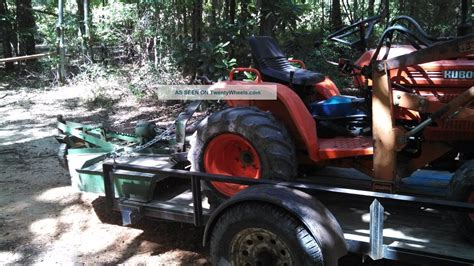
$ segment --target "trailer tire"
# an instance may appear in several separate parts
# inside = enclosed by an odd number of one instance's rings
[[[211,236],[210,245],[211,265],[324,265],[323,253],[318,242],[303,225],[303,224],[283,210],[266,203],[257,203],[256,202],[239,204],[226,211],[217,221]]]
[[[191,170],[225,175],[244,176],[251,178],[272,179],[289,181],[294,179],[297,174],[297,165],[294,145],[289,134],[283,125],[270,114],[253,107],[236,107],[222,110],[213,114],[201,121],[190,142],[191,146],[187,159],[191,162]],[[246,186],[233,186],[227,183],[203,182],[203,190],[212,207],[219,204],[239,191],[243,190]],[[242,150],[249,152],[251,159],[248,168],[258,169],[257,171],[247,170],[243,162],[245,158],[241,150],[240,156],[231,156],[232,152],[229,147],[224,145],[226,141],[233,144],[242,145]],[[244,170],[238,169],[237,165],[243,165]],[[227,166],[228,162],[234,162],[234,166]],[[214,159],[213,168],[209,166]],[[234,161],[234,157],[241,159]],[[213,154],[214,158],[208,155]]]
[[[470,160],[472,161],[465,162],[455,173],[450,183],[448,190],[448,198],[449,200],[474,203],[474,160]],[[474,244],[474,213],[460,212],[451,212],[451,216],[460,234],[461,234],[469,241]]]

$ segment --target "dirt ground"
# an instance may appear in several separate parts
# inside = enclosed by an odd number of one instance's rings
[[[94,194],[83,194],[73,191],[69,186],[70,181],[67,171],[60,166],[56,157],[58,145],[54,139],[56,114],[64,114],[66,118],[86,122],[103,122],[115,128],[123,128],[129,131],[133,126],[134,121],[145,118],[164,124],[180,110],[179,106],[160,107],[153,104],[142,104],[139,109],[136,102],[121,91],[115,92],[107,99],[114,103],[113,107],[107,108],[89,106],[98,98],[96,94],[93,102],[89,99],[91,92],[89,87],[67,87],[42,89],[14,88],[5,83],[0,86],[0,264],[14,263],[29,264],[111,263],[150,264],[207,264],[206,249],[202,248],[201,230],[196,230],[193,226],[185,224],[145,220],[132,227],[123,227],[119,225],[102,223],[97,217],[92,205],[99,202]]]

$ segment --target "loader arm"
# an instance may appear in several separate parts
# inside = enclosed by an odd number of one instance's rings
[[[474,88],[469,89],[449,102],[433,113],[430,118],[422,122],[412,130],[417,130],[416,132],[406,133],[395,126],[393,92],[390,80],[390,70],[403,68],[429,62],[467,56],[474,53],[474,35],[469,35],[460,38],[444,42],[404,55],[376,62],[372,67],[373,90],[372,105],[374,153],[373,166],[373,189],[392,192],[399,176],[397,176],[397,150],[400,150],[400,140],[404,140],[411,135],[423,129],[438,119],[448,117],[459,112],[460,108],[469,104],[473,99]],[[443,154],[450,147],[439,148],[439,153]],[[467,114],[467,118],[472,117]]]
[[[386,60],[387,70],[397,69],[406,67],[435,61],[451,59],[452,58],[466,57],[469,55],[474,54],[474,33],[469,35],[452,40],[441,42],[429,47],[403,55]]]

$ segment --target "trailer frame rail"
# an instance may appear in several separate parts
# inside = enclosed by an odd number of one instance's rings
[[[405,206],[415,208],[423,207],[447,211],[474,212],[474,204],[425,197],[369,191],[298,182],[281,182],[272,180],[250,179],[243,177],[228,176],[174,169],[161,168],[128,164],[115,163],[109,160],[104,162],[103,171],[106,205],[108,212],[118,207],[122,213],[122,220],[125,225],[131,224],[136,217],[149,216],[168,220],[191,223],[197,226],[203,226],[211,214],[202,208],[203,196],[201,188],[201,181],[218,181],[246,185],[267,185],[282,186],[301,190],[310,193],[328,193],[336,195],[342,195],[371,200],[369,229],[370,227],[369,243],[352,240],[346,240],[349,252],[366,255],[375,260],[379,259],[404,260],[416,260],[417,262],[434,263],[445,265],[459,265],[474,264],[474,260],[431,253],[399,247],[393,247],[383,244],[383,232],[384,226],[383,222],[384,206]],[[114,185],[114,173],[118,170],[124,170],[133,172],[153,174],[152,183],[169,178],[177,178],[189,180],[191,184],[192,200],[192,208],[180,213],[167,207],[155,208],[152,215],[143,215],[145,204],[126,199],[116,200]],[[192,212],[192,218],[188,215]],[[155,187],[156,183],[151,185]]]

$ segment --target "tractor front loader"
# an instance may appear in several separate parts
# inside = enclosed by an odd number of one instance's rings
[[[451,101],[444,103],[429,101],[435,95],[422,96],[393,89],[390,80],[390,71],[396,69],[405,69],[425,63],[469,56],[474,51],[464,47],[473,43],[474,38],[472,35],[446,43],[443,43],[415,52],[390,59],[386,61],[377,62],[373,67],[372,120],[372,129],[374,142],[373,173],[375,190],[393,191],[397,177],[404,177],[419,169],[448,152],[457,148],[448,145],[453,142],[462,141],[468,145],[468,150],[463,151],[468,153],[474,151],[472,144],[474,140],[471,135],[474,118],[474,109],[470,105],[474,99],[474,86],[457,95],[445,95],[436,97],[451,97]],[[467,136],[459,137],[454,134],[438,134],[442,136],[437,141],[429,140],[423,141],[420,155],[406,163],[403,168],[397,167],[397,153],[403,151],[411,139],[419,135],[426,128],[435,124],[445,124],[456,123],[461,124]],[[397,125],[395,108],[405,109],[412,112],[425,113],[425,119],[408,130],[401,126]]]

